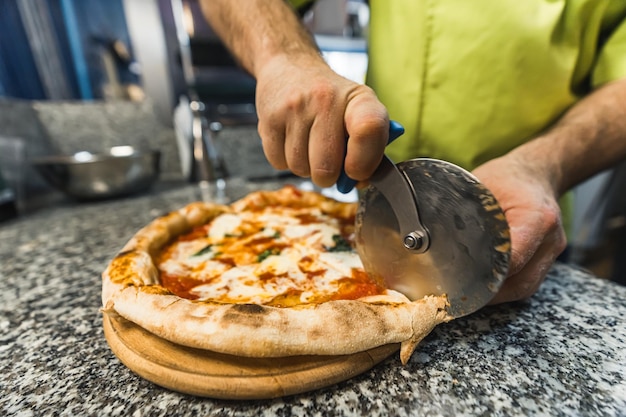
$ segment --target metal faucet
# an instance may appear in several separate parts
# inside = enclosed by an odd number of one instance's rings
[[[189,179],[190,182],[199,182],[204,181],[213,182],[226,179],[229,175],[223,158],[215,144],[216,137],[222,129],[222,124],[219,122],[209,122],[204,115],[205,107],[205,103],[195,100],[190,102],[190,108],[192,112],[192,139],[191,146],[192,164]]]

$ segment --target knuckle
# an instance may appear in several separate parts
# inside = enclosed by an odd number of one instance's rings
[[[306,101],[304,97],[301,93],[295,91],[285,96],[284,101],[284,108],[290,113],[299,113],[305,106]]]
[[[546,228],[549,232],[549,240],[555,251],[557,256],[567,247],[567,240],[562,221],[561,211],[558,206],[554,206],[546,211],[544,219]]]
[[[290,153],[287,154],[287,161],[289,169],[296,175],[302,177],[307,177],[311,175],[309,164],[306,158],[306,156],[301,153],[299,149],[292,149]]]
[[[562,231],[561,231],[555,245],[556,251],[555,258],[565,250],[568,244],[566,234]]]
[[[335,101],[337,96],[336,88],[332,84],[324,81],[320,81],[315,83],[313,87],[313,100],[318,103],[331,103]]]
[[[384,131],[388,129],[388,118],[384,115],[371,114],[366,117],[359,119],[355,124],[357,128],[361,131],[366,132],[375,132]]]
[[[266,143],[270,143],[275,141],[275,138],[271,131],[273,131],[268,124],[263,122],[264,121],[259,120],[257,130],[261,139],[264,144]]]
[[[325,167],[317,167],[311,170],[311,176],[314,182],[318,185],[322,187],[326,187],[330,186],[335,183],[338,177],[338,171]]]
[[[361,164],[357,164],[351,161],[346,161],[345,166],[345,170],[347,175],[351,178],[358,181],[363,181],[369,178],[374,171],[375,167],[364,166]]]
[[[310,168],[308,162],[299,160],[292,157],[287,157],[287,163],[289,170],[296,175],[302,177],[309,177],[311,173],[310,172]]]
[[[370,141],[374,137],[384,137],[382,134],[386,132],[388,128],[388,121],[386,117],[378,115],[373,115],[369,114],[365,117],[353,118],[350,122],[350,137],[355,139],[357,142]]]
[[[544,212],[544,220],[547,226],[550,228],[560,227],[561,223],[561,212],[559,206],[553,205],[547,208]]]

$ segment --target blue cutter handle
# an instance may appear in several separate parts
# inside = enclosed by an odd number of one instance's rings
[[[342,165],[342,170],[336,184],[337,188],[341,193],[346,194],[350,192],[355,186],[357,182],[346,175],[344,167]],[[389,134],[389,139],[387,145],[396,139],[404,133],[404,128],[401,124],[397,122],[392,120],[390,121]]]

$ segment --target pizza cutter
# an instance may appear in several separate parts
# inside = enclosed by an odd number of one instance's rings
[[[356,221],[356,246],[366,271],[388,287],[396,290],[415,300],[430,295],[446,295],[449,301],[448,314],[455,318],[471,314],[486,305],[498,291],[507,275],[510,255],[510,241],[509,228],[503,212],[492,193],[469,172],[451,163],[442,160],[423,158],[408,160],[396,165],[385,155],[369,182],[369,186],[361,194]],[[343,192],[349,191],[356,183],[343,173],[336,187]],[[390,126],[390,138],[394,139],[403,133],[402,126],[393,121]]]

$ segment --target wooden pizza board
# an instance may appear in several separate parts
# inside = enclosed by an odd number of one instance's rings
[[[176,391],[188,394],[223,399],[270,399],[309,391],[334,385],[364,372],[399,350],[399,344],[391,344],[355,354],[335,356],[302,356],[279,358],[248,358],[229,355],[178,345],[158,337],[135,324],[122,318],[103,315],[104,333],[109,346],[122,363],[138,375],[160,386]]]

